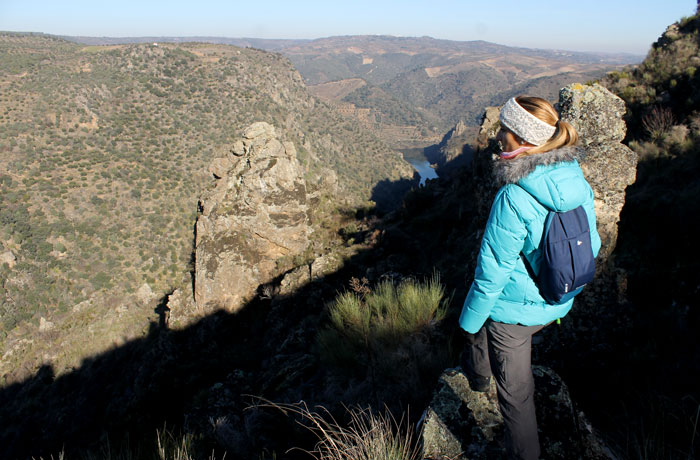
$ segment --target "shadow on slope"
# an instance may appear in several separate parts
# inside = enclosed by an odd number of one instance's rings
[[[364,246],[336,272],[314,281],[286,297],[254,299],[234,314],[220,310],[179,331],[167,329],[165,298],[158,305],[147,336],[85,360],[79,368],[58,377],[50,366],[43,366],[33,377],[0,389],[0,444],[3,458],[49,457],[63,451],[70,459],[100,449],[108,439],[114,446],[127,439],[132,446],[152,445],[156,430],[166,425],[173,430],[194,433],[208,450],[198,454],[207,457],[215,445],[227,447],[227,458],[250,458],[265,450],[278,452],[277,458],[298,458],[301,453],[278,454],[305,440],[294,423],[279,414],[269,415],[257,410],[243,411],[250,401],[243,394],[259,395],[283,403],[304,399],[310,404],[325,404],[332,410],[355,404],[378,406],[384,404],[399,412],[412,405],[416,417],[428,401],[438,376],[450,358],[449,338],[456,322],[448,317],[431,343],[443,357],[407,378],[403,369],[381,382],[362,373],[338,373],[321,362],[316,344],[317,334],[325,319],[324,308],[355,277],[367,277],[372,284],[389,272],[390,276],[409,275],[420,279],[451,264],[443,255],[450,252],[457,264],[469,250],[468,245],[456,244],[470,225],[470,208],[466,199],[458,212],[445,212],[450,205],[437,198],[445,191],[437,183],[435,189],[423,188],[408,194],[403,207],[382,220],[368,219],[369,230],[364,235],[374,234],[378,241]],[[462,290],[464,269],[446,270],[442,281],[449,292]],[[377,184],[377,189],[407,187],[403,180],[397,184]],[[403,227],[403,217],[411,216],[410,225]],[[151,458],[150,452],[141,452],[142,457]]]
[[[616,286],[610,286],[613,298],[617,290],[621,295],[618,303],[598,306],[596,311],[572,311],[573,320],[565,319],[560,330],[545,331],[545,340],[559,340],[569,345],[558,350],[548,350],[547,359],[557,361],[556,366],[595,425],[608,434],[608,441],[623,458],[651,458],[678,459],[695,458],[700,448],[698,417],[700,410],[700,343],[697,332],[700,328],[700,285],[698,281],[700,251],[696,242],[700,227],[700,203],[697,199],[700,189],[700,161],[696,151],[684,157],[647,159],[638,164],[637,181],[627,188],[624,206],[620,215],[618,243],[613,255],[615,265],[620,267]]]

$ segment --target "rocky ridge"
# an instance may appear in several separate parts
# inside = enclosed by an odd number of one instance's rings
[[[338,193],[339,186],[336,172],[322,167],[320,177],[309,176],[298,160],[296,147],[267,122],[256,122],[247,127],[225,156],[213,159],[208,168],[215,182],[200,198],[195,237],[193,283],[175,290],[167,299],[171,319],[182,325],[190,319],[207,315],[218,310],[235,312],[254,298],[270,299],[279,295],[290,295],[301,286],[337,269],[343,256],[329,249],[320,256],[314,248],[314,215],[323,212],[317,207],[323,195]]]

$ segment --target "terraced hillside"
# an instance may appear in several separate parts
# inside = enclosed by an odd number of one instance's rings
[[[508,47],[482,41],[462,42],[433,39],[429,37],[350,36],[325,38],[284,47],[280,51],[290,58],[314,93],[339,105],[347,113],[357,116],[375,129],[386,140],[402,143],[435,141],[462,119],[469,126],[477,126],[484,107],[501,104],[507,97],[530,92],[556,101],[558,89],[570,83],[600,78],[607,71],[622,65],[641,61],[641,57],[625,55],[608,55]],[[413,136],[392,139],[397,127],[414,127]]]

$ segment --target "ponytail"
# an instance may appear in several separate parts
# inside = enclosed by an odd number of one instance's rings
[[[536,97],[520,96],[516,98],[517,103],[534,116],[548,124],[557,128],[552,137],[543,144],[529,149],[517,156],[527,156],[540,153],[544,153],[558,148],[575,145],[578,140],[578,135],[575,129],[570,123],[560,120],[558,114],[550,103],[544,99]]]

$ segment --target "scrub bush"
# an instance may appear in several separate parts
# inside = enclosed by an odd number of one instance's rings
[[[318,340],[323,358],[342,367],[349,365],[354,367],[377,366],[390,371],[402,357],[413,353],[406,353],[418,335],[429,339],[434,325],[444,318],[448,302],[438,276],[434,276],[425,282],[406,280],[396,285],[391,281],[382,281],[372,290],[366,290],[359,292],[346,292],[339,294],[329,309],[330,324],[319,332]]]

